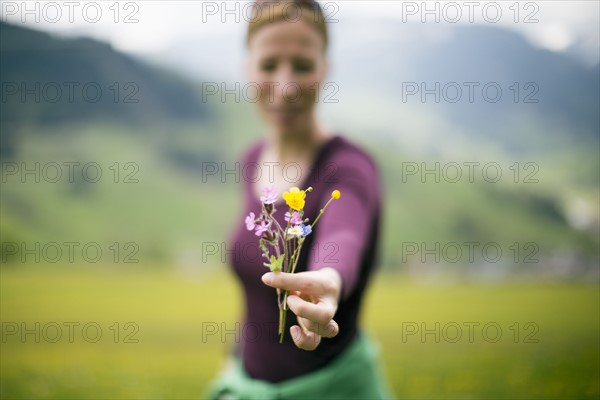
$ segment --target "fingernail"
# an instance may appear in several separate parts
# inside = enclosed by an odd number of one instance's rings
[[[269,272],[268,272],[261,277],[263,282],[266,284],[270,284],[272,281],[272,274]]]
[[[296,340],[300,338],[300,327],[299,327],[295,325],[290,328],[290,332],[293,339],[294,340]]]

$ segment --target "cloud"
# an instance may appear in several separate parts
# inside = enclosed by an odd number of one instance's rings
[[[160,53],[182,41],[215,39],[236,33],[242,39],[249,15],[250,2],[179,1],[159,1],[137,2],[77,2],[81,6],[70,11],[62,2],[34,2],[26,9],[22,8],[25,3],[3,1],[0,11],[2,20],[25,25],[69,36],[83,35],[110,42],[115,48],[132,53]],[[482,1],[389,1],[363,0],[345,2],[320,1],[327,19],[332,23],[344,23],[344,19],[361,19],[365,25],[375,27],[381,19],[392,19],[401,23],[414,23],[421,24],[437,33],[436,27],[445,26],[450,27],[460,24],[485,24],[503,27],[520,33],[536,46],[555,51],[573,50],[588,64],[597,64],[600,60],[600,1],[547,1],[525,2],[500,1],[496,2]],[[101,18],[96,22],[89,22],[97,15],[95,7],[85,7],[91,3],[100,4]],[[61,18],[56,20],[56,10],[47,7],[47,3],[59,4]],[[373,34],[378,30],[367,30],[364,35]]]

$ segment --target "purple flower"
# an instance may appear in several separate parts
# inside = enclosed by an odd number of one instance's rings
[[[312,229],[310,225],[306,225],[302,224],[301,227],[303,232],[302,235],[304,237],[312,233]]]
[[[272,204],[276,202],[277,201],[277,197],[278,195],[274,187],[275,186],[268,186],[263,189],[263,193],[264,195],[260,197],[261,202],[264,204]]]
[[[302,220],[299,214],[299,212],[295,211],[294,211],[291,216],[291,221],[290,218],[290,213],[288,212],[285,213],[284,217],[285,221],[289,221],[292,225],[297,225],[302,224],[303,221]]]
[[[256,218],[255,214],[253,212],[249,212],[251,213],[245,218],[246,229],[250,231],[254,229],[256,224],[255,225]]]
[[[265,222],[267,221],[262,220],[259,225],[258,223],[255,228],[256,228],[255,234],[256,236],[260,236],[269,229],[270,225],[270,222]]]

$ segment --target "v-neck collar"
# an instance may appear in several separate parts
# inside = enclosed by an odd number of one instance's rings
[[[308,184],[318,167],[322,162],[322,160],[327,154],[335,143],[342,138],[337,134],[333,134],[327,141],[320,146],[316,153],[314,160],[311,164],[309,173],[304,177],[302,181],[297,187],[303,190],[307,188]],[[249,161],[257,164],[266,145],[266,140],[264,137],[260,142],[254,158],[254,159]],[[261,204],[260,198],[257,198],[254,188],[255,183],[250,182],[250,191],[255,203]],[[275,206],[283,204],[285,200],[280,196],[275,203]]]

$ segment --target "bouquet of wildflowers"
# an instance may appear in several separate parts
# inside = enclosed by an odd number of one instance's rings
[[[259,246],[266,261],[264,265],[274,272],[282,272],[294,273],[305,238],[311,233],[322,214],[331,202],[340,198],[340,193],[337,189],[332,192],[331,197],[310,225],[309,218],[304,218],[304,210],[306,193],[312,191],[312,186],[304,190],[294,187],[282,195],[289,209],[283,217],[287,223],[285,230],[272,215],[276,212],[274,204],[278,199],[278,195],[273,187],[268,187],[263,190],[263,195],[260,199],[262,204],[261,214],[257,217],[252,211],[245,219],[247,230],[255,230],[255,235],[259,237]],[[287,301],[288,291],[277,290],[277,299],[279,310],[279,329],[280,343],[283,341],[287,308]]]

